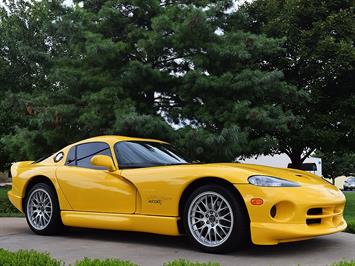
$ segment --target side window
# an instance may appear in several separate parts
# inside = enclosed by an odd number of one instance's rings
[[[99,167],[92,165],[90,161],[93,156],[98,155],[106,155],[112,157],[109,145],[107,143],[99,142],[92,142],[94,143],[89,143],[81,144],[76,146],[76,165],[80,167],[96,169],[106,169],[103,167]]]
[[[67,165],[71,166],[75,166],[76,164],[76,146],[75,146],[71,147],[71,148],[68,153],[66,164]]]

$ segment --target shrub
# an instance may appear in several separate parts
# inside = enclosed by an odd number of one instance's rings
[[[345,231],[346,232],[350,233],[355,234],[355,220],[349,220],[351,221],[347,221],[348,226],[347,227]]]
[[[355,266],[355,260],[351,260],[353,261],[341,261],[333,264],[330,266]]]
[[[32,250],[20,250],[16,252],[12,252],[2,249],[0,249],[0,265],[3,266],[24,266],[22,265],[31,266],[64,266],[64,263],[62,261],[51,258],[48,253],[40,253],[36,251]]]
[[[5,187],[0,187],[0,217],[3,216],[22,216],[22,215],[11,203],[8,199],[7,192],[12,188],[9,186],[3,186]]]
[[[207,263],[193,262],[183,259],[178,259],[180,260],[175,260],[170,262],[164,263],[164,266],[220,266],[220,264],[219,263],[209,262]]]
[[[84,258],[83,260],[76,262],[75,266],[138,266],[138,265],[131,262],[117,259],[107,259],[103,260],[95,259]]]

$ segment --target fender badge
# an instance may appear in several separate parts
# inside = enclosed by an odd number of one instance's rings
[[[161,200],[155,199],[151,199],[153,200],[148,200],[148,203],[153,204],[160,204],[161,206]]]

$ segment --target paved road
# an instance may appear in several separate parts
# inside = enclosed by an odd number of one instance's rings
[[[355,235],[344,233],[321,237],[306,241],[283,244],[276,246],[253,246],[245,250],[226,255],[205,254],[192,249],[188,241],[183,237],[169,237],[138,233],[79,229],[72,229],[60,236],[52,236],[48,237],[35,235],[31,232],[23,218],[0,218],[0,247],[12,250],[25,249],[32,249],[49,252],[53,257],[61,259],[68,263],[72,263],[84,257],[99,258],[119,258],[129,260],[144,266],[158,266],[170,260],[180,258],[186,258],[190,260],[203,262],[212,261],[218,262],[222,265],[320,265],[327,265],[343,259],[355,259]]]

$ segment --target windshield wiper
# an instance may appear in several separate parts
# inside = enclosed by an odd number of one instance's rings
[[[180,165],[187,165],[192,164],[187,162],[185,163],[170,163],[160,164],[163,166]]]

